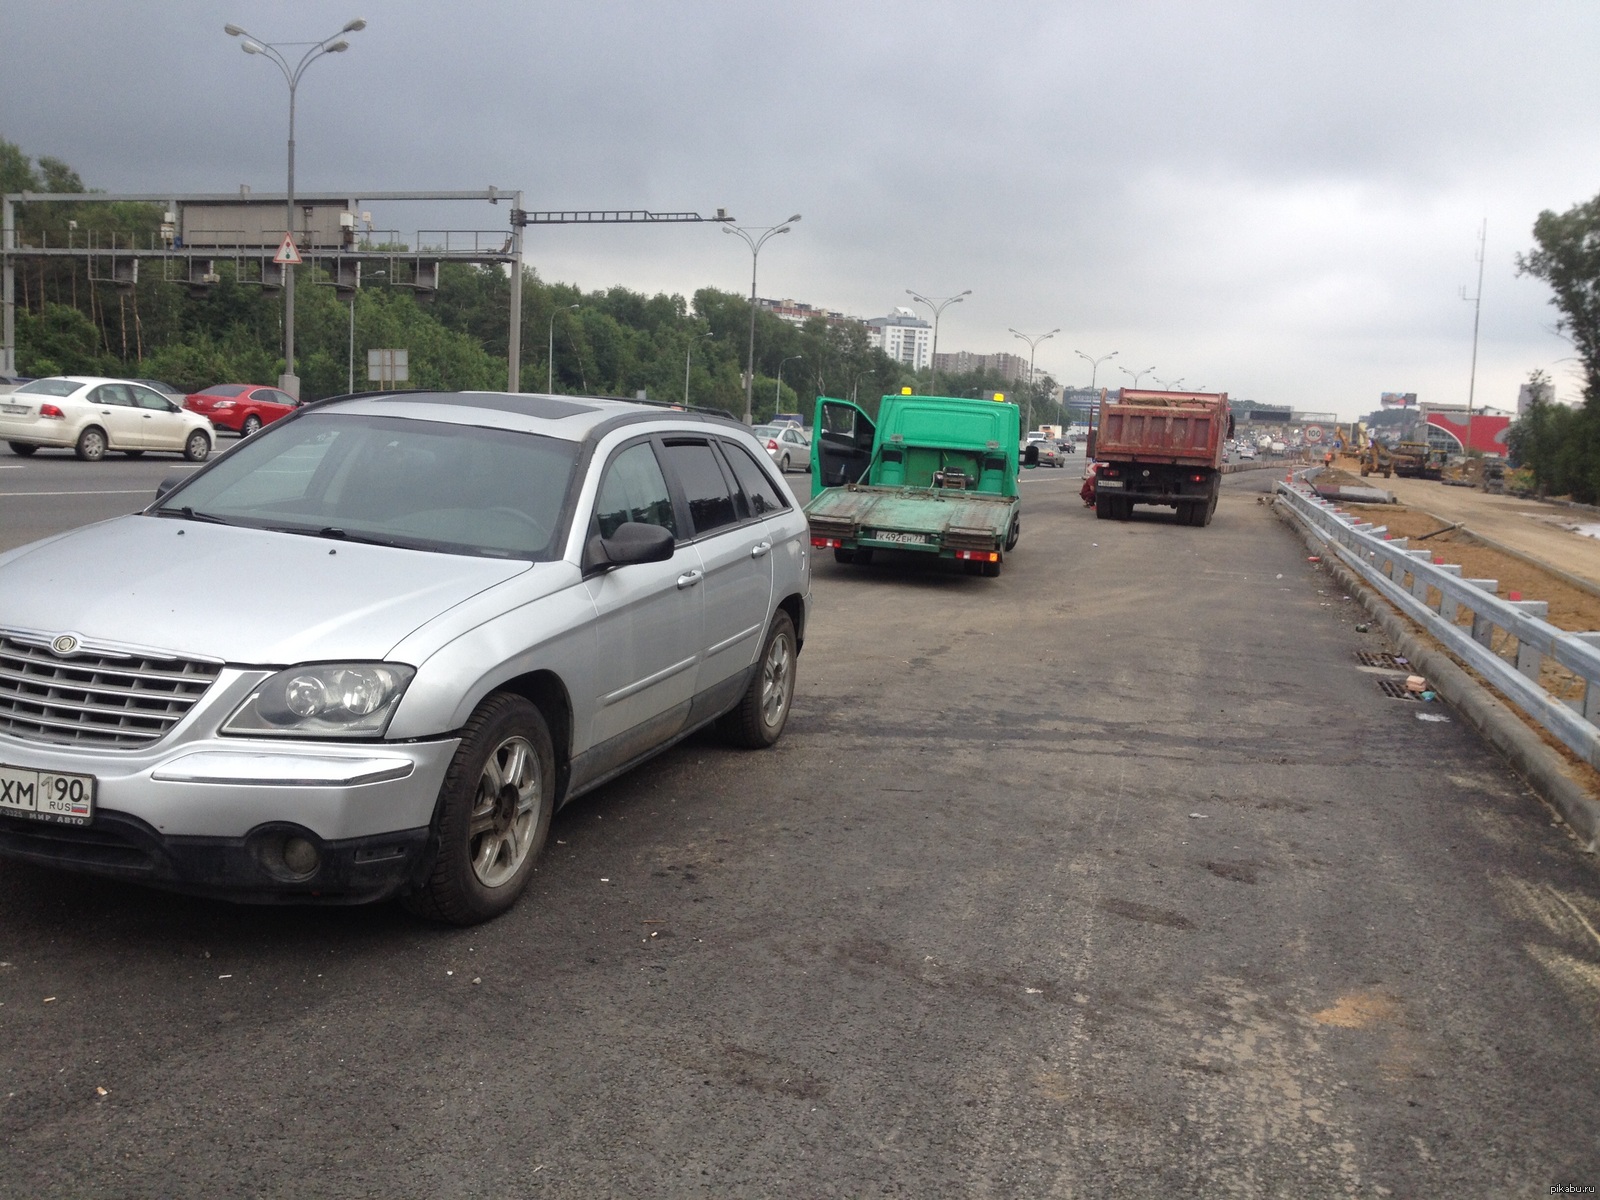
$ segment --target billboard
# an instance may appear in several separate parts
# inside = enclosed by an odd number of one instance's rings
[[[1413,407],[1417,405],[1417,393],[1383,392],[1380,397],[1380,404],[1382,408]]]

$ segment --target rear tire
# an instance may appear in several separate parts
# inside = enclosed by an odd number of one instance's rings
[[[719,727],[725,738],[735,746],[750,749],[762,749],[772,746],[782,734],[792,706],[798,648],[793,622],[787,612],[779,610],[774,616],[761,650],[756,672],[738,705],[720,720]]]
[[[32,456],[38,449],[38,445],[18,442],[9,442],[8,445],[12,453],[18,456],[25,457]]]
[[[1097,519],[1104,520],[1111,519],[1114,514],[1114,508],[1112,498],[1108,496],[1097,496],[1095,502],[1095,512]]]
[[[1020,538],[1020,516],[1014,518],[1009,528],[1004,544],[1004,550],[1008,552],[1014,549]]]
[[[263,423],[257,415],[251,414],[245,418],[241,425],[240,434],[242,438],[247,438],[259,431]]]
[[[874,548],[868,547],[859,547],[853,551],[853,563],[856,565],[870,565],[874,557]]]
[[[402,901],[411,911],[431,919],[467,927],[509,911],[524,890],[548,835],[554,804],[555,778],[553,742],[540,709],[521,696],[498,692],[484,701],[469,720],[441,788],[434,824],[434,859],[426,882]]]
[[[836,547],[833,552],[836,563],[843,565],[851,565],[855,562],[854,551],[840,547]]]
[[[100,461],[105,455],[107,448],[107,439],[103,430],[95,426],[89,426],[82,431],[75,447],[76,457],[84,461]]]
[[[985,562],[980,564],[982,575],[990,578],[999,577],[1002,569],[1002,564],[999,560],[992,562]]]

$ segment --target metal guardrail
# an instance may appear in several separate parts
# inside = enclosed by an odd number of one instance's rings
[[[1410,549],[1405,538],[1385,539],[1385,527],[1360,520],[1296,486],[1281,481],[1275,486],[1280,500],[1310,534],[1336,553],[1337,557],[1555,737],[1590,764],[1600,769],[1600,634],[1564,631],[1545,621],[1547,601],[1500,599],[1497,580],[1463,578],[1461,566],[1433,563],[1433,551]],[[1582,695],[1571,699],[1551,694],[1539,681],[1547,662],[1556,664],[1582,684]],[[1515,642],[1514,662],[1494,650],[1497,640],[1507,648]],[[1460,623],[1463,612],[1470,615],[1470,625]]]

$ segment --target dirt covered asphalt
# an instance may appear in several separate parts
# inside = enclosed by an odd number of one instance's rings
[[[0,1194],[8,1196],[1504,1196],[1600,1182],[1600,875],[1551,815],[1446,707],[1388,698],[1355,655],[1385,647],[1353,627],[1364,616],[1257,498],[1273,474],[1230,476],[1213,526],[1182,528],[1162,511],[1101,523],[1076,500],[1077,471],[1028,473],[1023,538],[1000,579],[974,578],[884,555],[864,569],[821,562],[792,725],[774,751],[745,754],[699,738],[562,812],[534,889],[508,917],[470,932],[427,927],[394,910],[240,909],[10,866],[0,873]]]

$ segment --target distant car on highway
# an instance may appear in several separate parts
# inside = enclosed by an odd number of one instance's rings
[[[189,395],[182,403],[185,408],[208,417],[216,426],[248,437],[264,426],[282,418],[294,410],[299,405],[295,399],[279,389],[264,385],[218,384]]]
[[[811,453],[810,442],[800,427],[786,423],[775,423],[755,427],[753,431],[756,437],[761,440],[773,462],[784,472],[795,470],[809,470]]]
[[[148,451],[178,451],[191,461],[204,461],[212,449],[216,433],[207,417],[188,411],[157,391],[133,381],[89,376],[54,376],[31,381],[0,397],[0,437],[17,456],[30,456],[42,448],[72,449],[81,460],[98,461],[110,450],[137,457]]]
[[[1041,440],[1029,444],[1037,447],[1037,466],[1042,467],[1065,468],[1065,456],[1053,442],[1048,440]]]

